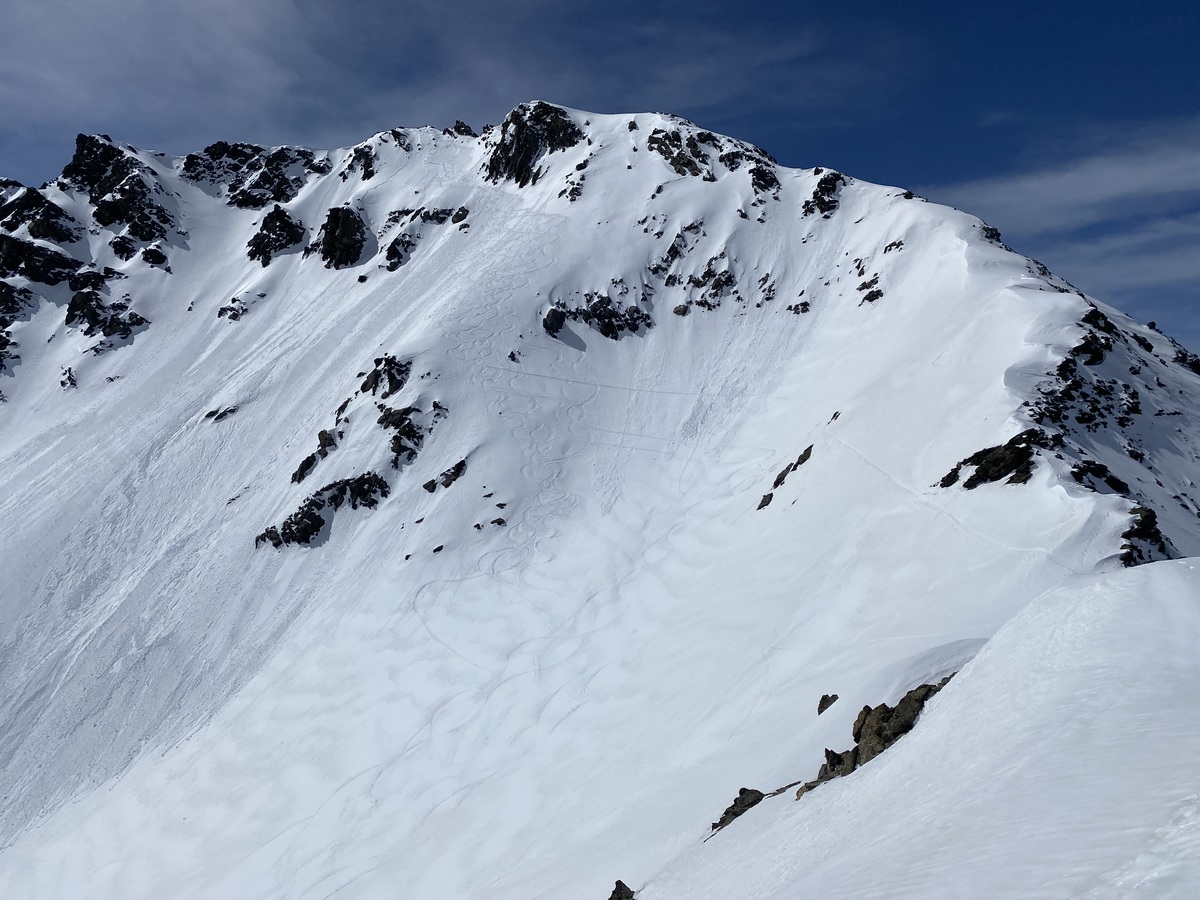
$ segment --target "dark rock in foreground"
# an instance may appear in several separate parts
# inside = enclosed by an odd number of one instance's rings
[[[711,825],[712,830],[721,829],[759,803],[764,799],[764,793],[760,791],[743,787],[739,791],[738,797],[734,801],[723,813],[719,820]]]
[[[958,482],[962,469],[972,465],[976,469],[963,483],[964,489],[971,490],[982,484],[995,482],[1007,478],[1007,484],[1023,484],[1028,482],[1032,476],[1034,457],[1034,448],[1049,448],[1053,441],[1040,429],[1027,429],[1012,438],[1003,445],[987,448],[977,452],[959,462],[938,484],[945,489]]]
[[[954,675],[949,675],[936,684],[924,684],[909,690],[894,708],[885,703],[875,707],[864,706],[855,720],[852,731],[855,746],[848,751],[838,752],[826,748],[825,753],[826,760],[819,770],[817,778],[802,785],[796,793],[797,799],[827,781],[847,775],[882,753],[913,728],[926,702],[949,682]]]

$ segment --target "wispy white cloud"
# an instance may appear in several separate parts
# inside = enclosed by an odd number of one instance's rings
[[[1097,131],[1091,144],[1064,140],[1057,149],[1058,159],[1012,174],[952,184],[925,186],[921,191],[932,199],[965,209],[999,228],[1013,248],[1037,258],[1087,292],[1143,318],[1153,319],[1188,345],[1200,347],[1200,120],[1187,120]]]
[[[1168,134],[1155,126],[1152,134],[1132,136],[1121,146],[1083,154],[1032,170],[954,184],[925,186],[922,191],[932,199],[966,209],[985,218],[1006,233],[1029,236],[1058,233],[1130,217],[1140,217],[1185,209],[1200,200],[1200,122],[1176,123]]]
[[[108,119],[166,119],[173,124],[186,123],[189,116],[237,120],[286,92],[296,61],[289,50],[306,46],[291,0],[197,0],[183,4],[163,4],[145,0],[18,0],[7,8],[5,29],[13,38],[0,57],[0,106],[7,115],[42,124],[63,121],[99,122]]]
[[[4,31],[15,36],[0,59],[0,170],[13,175],[7,162],[30,154],[38,143],[68,148],[75,130],[101,131],[142,146],[182,153],[219,138],[329,146],[349,144],[393,125],[495,122],[517,103],[537,97],[600,112],[657,109],[702,118],[716,115],[715,129],[738,114],[799,118],[812,111],[886,102],[916,64],[902,37],[863,28],[850,45],[816,22],[781,29],[764,15],[736,17],[717,3],[662,3],[649,10],[629,0],[566,5],[548,0],[512,0],[500,6],[489,0],[407,0],[403,3],[351,0],[331,4],[318,0],[196,0],[172,5],[137,0],[9,0]]]
[[[1200,286],[1200,211],[1131,225],[1114,233],[1098,237],[1073,237],[1047,242],[1046,248],[1060,264],[1088,279],[1106,285],[1109,289],[1121,291]]]

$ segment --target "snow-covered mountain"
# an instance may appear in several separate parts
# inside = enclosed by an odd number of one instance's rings
[[[39,189],[0,183],[0,897],[171,897],[722,898],[1192,895],[1200,878],[1200,779],[1178,764],[1200,749],[1200,571],[1200,358],[1013,252],[979,219],[827,169],[784,169],[761,150],[667,115],[598,116],[538,102],[519,106],[497,128],[395,129],[335,152],[219,143],[178,160],[84,135],[63,175]]]

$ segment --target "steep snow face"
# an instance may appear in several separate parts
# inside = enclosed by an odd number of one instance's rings
[[[442,897],[602,897],[616,879],[675,897],[691,883],[663,868],[677,854],[737,865],[723,846],[758,810],[693,850],[741,785],[769,788],[813,777],[823,748],[844,745],[856,712],[962,668],[1001,626],[1045,591],[1130,564],[1200,553],[1195,488],[1200,359],[1009,250],[976,218],[832,171],[782,169],[761,150],[664,115],[600,116],[533,102],[477,136],[469,129],[396,129],[333,152],[220,143],[178,161],[84,136],[63,176],[38,191],[0,182],[0,547],[4,560],[0,705],[0,894],[7,896],[383,896],[403,889]],[[819,829],[828,796],[874,777],[870,767],[801,800]],[[782,864],[749,897],[790,890],[801,869]],[[792,821],[772,811],[757,818],[789,842]],[[930,705],[945,710],[983,660]],[[906,809],[898,803],[874,827],[899,829]],[[841,699],[817,720],[816,700],[831,691]]]

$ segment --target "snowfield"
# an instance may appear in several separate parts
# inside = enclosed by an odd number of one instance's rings
[[[1192,897],[1200,880],[1200,780],[1186,765],[1197,747],[1200,514],[1200,360],[1014,252],[974,217],[826,170],[782,169],[761,151],[666,115],[602,116],[533,103],[487,131],[398,129],[331,153],[223,145],[177,160],[85,137],[65,176],[38,192],[69,219],[58,238],[19,186],[0,190],[0,267],[14,311],[0,322],[18,346],[0,378],[0,898],[605,898],[620,878],[643,900],[719,897]],[[815,778],[826,748],[846,749],[857,713],[955,673],[909,734],[863,768],[805,794],[778,793],[704,841],[741,786],[769,791]],[[74,260],[57,283],[38,253],[53,250]],[[267,264],[246,254],[254,237],[273,248]]]

